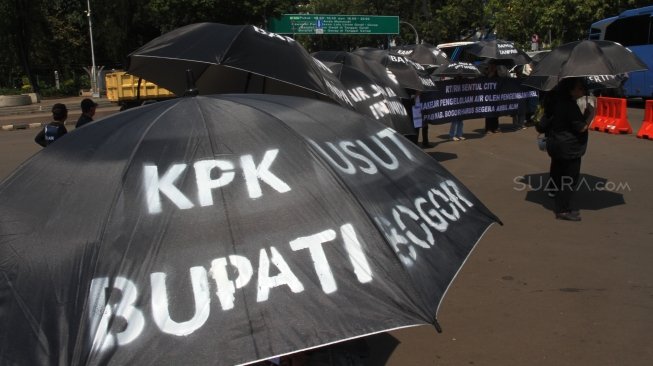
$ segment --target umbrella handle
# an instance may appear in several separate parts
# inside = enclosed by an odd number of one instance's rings
[[[196,88],[195,84],[195,80],[193,72],[191,69],[186,69],[186,79],[187,89],[184,93],[185,98],[186,97],[192,96],[196,96],[199,94],[199,90]]]

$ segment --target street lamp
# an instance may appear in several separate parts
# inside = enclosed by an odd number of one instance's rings
[[[93,39],[92,26],[91,11],[90,4],[90,0],[87,0],[87,9],[86,13],[88,20],[89,26],[90,40],[92,59],[91,82],[91,87],[93,96],[95,97],[99,96],[97,88],[97,78],[95,61],[94,48]]]
[[[415,44],[419,44],[419,38],[418,33],[415,27],[410,23],[403,21],[398,22],[404,24],[405,24],[411,27],[415,34]]]

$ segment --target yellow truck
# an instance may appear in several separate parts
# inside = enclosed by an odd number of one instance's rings
[[[174,93],[151,82],[141,79],[139,89],[139,77],[127,73],[123,71],[117,71],[105,74],[105,82],[107,99],[120,105],[122,110],[141,105],[157,101],[169,99],[177,97]]]

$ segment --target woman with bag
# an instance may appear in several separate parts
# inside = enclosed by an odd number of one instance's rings
[[[548,153],[551,158],[550,175],[550,182],[555,188],[555,214],[557,219],[572,221],[581,221],[579,211],[572,208],[572,200],[579,180],[581,160],[586,151],[588,139],[588,126],[593,117],[594,109],[589,103],[583,112],[579,107],[576,100],[586,95],[587,91],[582,78],[565,78],[559,84],[556,91],[547,96],[544,105],[544,116],[537,127],[538,132],[546,133],[546,144]]]

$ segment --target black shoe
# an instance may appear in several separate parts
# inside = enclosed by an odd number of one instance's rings
[[[556,219],[564,220],[569,221],[581,221],[581,217],[577,215],[575,215],[571,212],[564,212],[560,213],[556,213]]]
[[[429,142],[427,141],[426,142],[422,142],[421,145],[421,146],[425,148],[429,148],[431,147]]]

